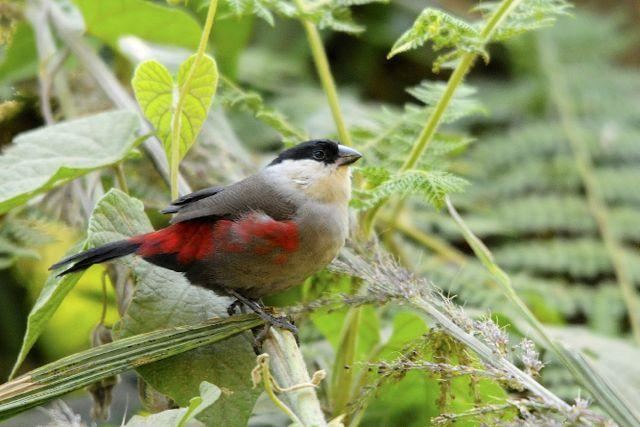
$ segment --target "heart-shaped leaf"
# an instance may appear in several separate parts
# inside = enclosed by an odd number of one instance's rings
[[[207,55],[202,56],[196,67],[193,71],[187,92],[184,88],[197,55],[193,55],[180,66],[176,82],[165,66],[154,60],[142,62],[136,69],[132,83],[136,98],[145,116],[156,129],[158,136],[162,141],[168,159],[171,159],[172,133],[172,127],[174,123],[174,115],[182,93],[184,97],[182,104],[180,134],[179,141],[174,142],[179,144],[179,159],[183,158],[193,144],[206,118],[217,87],[218,73],[215,60]]]

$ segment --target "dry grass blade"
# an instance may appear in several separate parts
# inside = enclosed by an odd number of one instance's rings
[[[252,313],[223,319],[217,318],[199,324],[166,329],[138,335],[93,348],[89,350],[69,356],[34,370],[0,386],[0,419],[4,419],[32,407],[40,405],[67,393],[84,387],[97,381],[137,367],[161,360],[202,346],[220,341],[260,325],[264,322]]]

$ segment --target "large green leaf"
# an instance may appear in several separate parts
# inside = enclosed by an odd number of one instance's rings
[[[164,146],[168,158],[171,159],[172,129],[174,111],[186,80],[197,55],[193,55],[181,65],[175,82],[166,68],[158,62],[153,60],[144,62],[137,67],[132,83],[136,97],[146,117],[154,126]],[[188,91],[183,102],[179,143],[180,160],[182,159],[194,142],[206,118],[217,87],[218,73],[215,60],[208,55],[204,55],[200,60],[197,67],[193,72]]]
[[[37,72],[37,65],[38,61],[34,34],[30,26],[24,22],[20,22],[17,26],[10,45],[5,50],[0,62],[0,82],[7,85],[15,81],[35,76]]]
[[[64,299],[73,288],[81,277],[82,273],[74,273],[60,277],[55,275],[51,275],[46,282],[27,319],[27,326],[21,347],[10,377],[13,377],[49,321]]]
[[[0,158],[0,214],[25,202],[34,196],[98,168],[113,164],[123,159],[135,144],[136,140],[135,135],[139,122],[135,113],[124,111],[113,111],[41,128],[21,134],[15,138],[13,146],[9,147]]]
[[[145,417],[141,416],[134,416],[126,425],[126,427],[146,427],[161,426],[182,427],[193,421],[195,417],[218,400],[221,394],[221,390],[216,386],[205,381],[200,384],[200,396],[192,398],[187,408],[173,409],[150,415]]]
[[[245,426],[259,392],[252,389],[250,372],[255,364],[250,333],[227,340],[219,345],[211,345],[140,368],[138,373],[157,390],[169,396],[181,406],[186,406],[191,398],[197,395],[200,382],[206,380],[234,394],[225,393],[212,407],[198,417],[208,424],[231,426]],[[216,316],[224,316],[230,300],[216,296],[213,292],[189,284],[182,274],[154,266],[139,259],[127,257],[121,261],[131,266],[136,283],[135,294],[122,320],[114,329],[118,339],[166,327],[195,323]],[[152,229],[141,202],[117,190],[112,190],[101,199],[93,214],[89,227],[89,241],[92,246],[96,246],[153,230]]]
[[[42,405],[61,396],[88,386],[96,382],[142,366],[146,365],[214,343],[218,343],[265,323],[254,314],[243,314],[227,318],[216,318],[195,324],[163,329],[122,339],[85,350],[63,358],[33,370],[12,381],[0,385],[0,421],[31,408]],[[205,386],[207,395],[201,401],[198,397],[190,400],[187,414],[198,415],[201,411],[217,394],[211,386]],[[199,392],[203,394],[202,383]]]
[[[84,16],[87,31],[117,49],[118,39],[123,36],[133,35],[154,43],[183,46],[192,49],[196,48],[200,38],[201,30],[197,21],[190,15],[181,9],[168,7],[148,1],[140,0],[74,0]]]

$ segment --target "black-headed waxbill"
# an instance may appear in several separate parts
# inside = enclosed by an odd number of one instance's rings
[[[74,264],[60,275],[88,268],[92,265],[131,254],[135,254],[156,265],[184,273],[190,282],[236,298],[257,312],[261,307],[254,302],[264,296],[295,286],[330,263],[344,245],[348,232],[348,204],[351,192],[351,180],[349,166],[362,156],[357,151],[328,140],[311,140],[284,151],[260,172],[226,187],[212,187],[186,195],[173,202],[163,213],[175,213],[169,226],[160,230],[102,246],[66,258],[51,267],[55,269],[67,264]]]

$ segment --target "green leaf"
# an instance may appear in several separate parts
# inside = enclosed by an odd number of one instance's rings
[[[426,8],[420,14],[410,29],[405,32],[394,44],[387,57],[390,58],[400,53],[420,47],[429,41],[433,43],[433,49],[436,51],[447,48],[454,48],[461,51],[471,51],[479,53],[482,51],[482,42],[479,31],[472,25],[460,19],[454,17],[440,10],[431,8]]]
[[[145,115],[154,126],[164,146],[167,157],[171,160],[171,134],[174,110],[196,56],[194,54],[180,66],[176,83],[163,65],[156,61],[145,61],[137,67],[132,83],[136,97]],[[192,77],[188,93],[185,94],[182,111],[180,135],[180,159],[182,159],[194,142],[206,118],[217,87],[218,75],[217,67],[214,59],[205,54],[201,59]]]
[[[419,194],[426,198],[427,201],[438,208],[443,205],[445,196],[451,193],[459,192],[467,185],[467,181],[463,179],[444,171],[434,171],[411,170],[392,177],[371,190],[366,191],[362,190],[358,192],[359,198],[353,200],[352,203],[356,208],[369,208],[375,205],[379,201],[394,195],[401,197],[405,197],[412,194]],[[381,176],[378,169],[363,169],[365,173],[370,170],[374,174],[372,179],[379,180]]]
[[[224,344],[208,346],[143,367],[138,370],[144,379],[157,390],[169,396],[181,406],[186,406],[191,398],[198,393],[199,385],[204,379],[234,393],[226,393],[210,408],[199,415],[200,419],[208,424],[234,426],[245,426],[259,392],[252,389],[250,373],[255,364],[251,333],[225,340]],[[132,270],[136,285],[134,295],[121,321],[113,330],[118,339],[162,328],[199,322],[215,316],[226,316],[226,308],[232,300],[216,296],[212,291],[191,285],[182,274],[154,266],[142,260],[127,257],[118,261],[129,266]],[[92,216],[89,227],[89,240],[93,247],[148,232],[152,229],[141,202],[117,190],[112,190],[101,199]]]
[[[200,384],[200,396],[191,399],[187,412],[180,421],[178,427],[181,427],[201,413],[205,409],[209,407],[219,399],[221,395],[221,390],[216,386],[205,381]]]
[[[396,357],[410,341],[419,339],[423,335],[428,332],[428,328],[423,318],[415,313],[407,311],[401,311],[394,316],[393,321],[393,331],[391,336],[385,343],[379,355],[379,359],[391,358]]]
[[[25,21],[17,24],[15,32],[10,45],[4,49],[4,53],[0,62],[0,82],[4,85],[9,85],[14,82],[20,80],[33,77],[37,74],[37,68],[38,60],[34,34],[30,26]]]
[[[251,113],[259,120],[279,133],[285,141],[289,141],[293,142],[308,139],[308,135],[303,130],[299,129],[286,117],[280,112],[264,104],[263,98],[256,92],[244,90],[227,79],[223,77],[221,81],[221,92],[219,96],[223,104],[230,108],[234,108]]]
[[[32,197],[101,167],[113,164],[123,159],[135,144],[135,133],[138,127],[138,118],[134,113],[125,111],[113,111],[46,127],[18,135],[15,139],[13,146],[9,147],[0,158],[0,214],[14,207],[24,203]]]
[[[380,340],[380,322],[374,308],[366,306],[362,308],[360,323],[360,327],[358,330],[358,344],[356,350],[356,359],[359,361],[364,361],[374,347]],[[345,319],[347,313],[347,309],[324,312],[318,312],[312,313],[310,317],[314,325],[322,334],[333,347],[335,351],[339,351],[340,335]]]
[[[216,386],[205,381],[200,384],[200,395],[191,399],[188,407],[176,409],[166,410],[159,413],[150,415],[145,417],[141,416],[133,416],[126,425],[126,427],[141,427],[166,426],[185,427],[189,422],[191,426],[195,417],[218,400],[221,394],[221,390]]]
[[[201,32],[200,25],[193,17],[181,9],[166,7],[152,2],[140,0],[74,0],[84,16],[86,26],[89,33],[99,38],[114,48],[118,49],[118,38],[128,35],[139,37],[153,43],[183,46],[194,50],[198,45]]]
[[[513,12],[509,14],[505,20],[500,25],[493,36],[493,40],[498,41],[503,41],[524,33],[553,25],[558,17],[568,14],[567,10],[572,6],[564,0],[534,0],[519,3]],[[483,12],[486,20],[500,7],[500,2],[495,2],[484,2],[479,4],[474,10]]]
[[[61,304],[66,296],[73,288],[81,277],[82,273],[78,272],[59,277],[54,274],[50,275],[28,316],[26,330],[20,350],[9,378],[14,376],[45,327],[48,322]],[[81,245],[82,249],[86,248],[86,245]]]
[[[0,421],[27,409],[43,404],[63,395],[115,375],[211,344],[227,340],[231,337],[259,326],[265,323],[254,314],[243,314],[227,318],[216,318],[195,324],[163,329],[115,341],[76,353],[31,371],[10,382],[0,385]],[[208,404],[215,397],[216,391],[210,387],[201,385],[200,393],[205,395],[203,405]],[[202,408],[195,400],[192,412],[200,412]],[[208,424],[217,425],[214,421]]]

